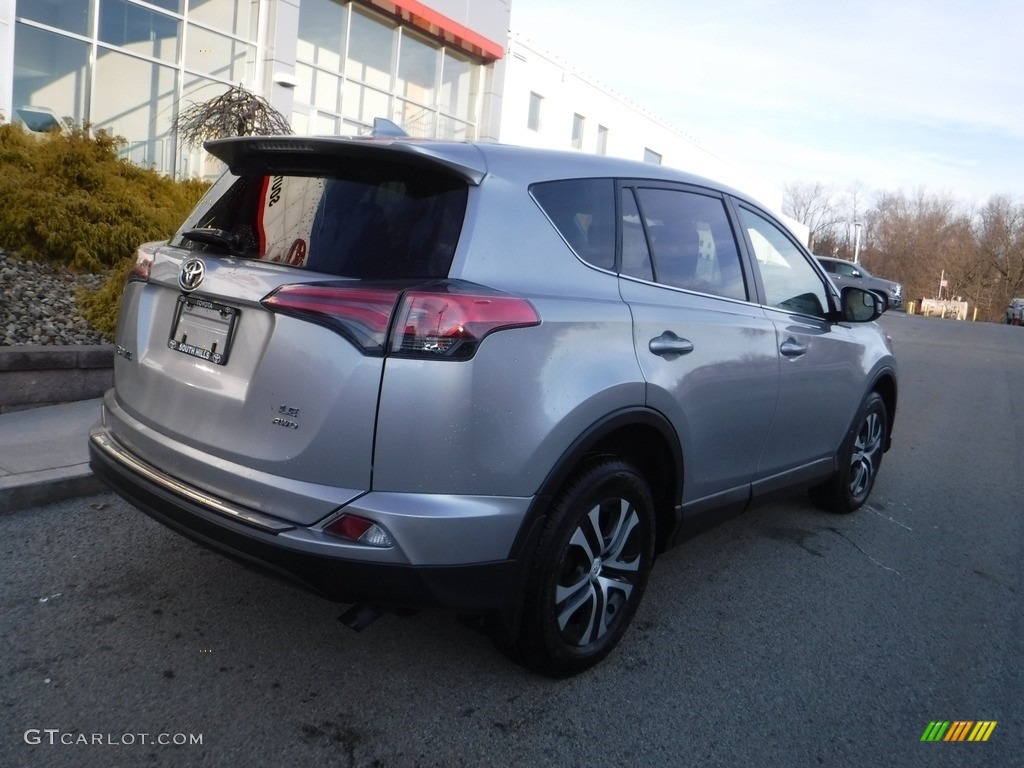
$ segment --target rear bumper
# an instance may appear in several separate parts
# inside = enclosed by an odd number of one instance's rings
[[[373,561],[374,549],[352,545],[347,548],[361,556],[345,557],[346,545],[334,543],[316,529],[290,523],[213,498],[199,489],[189,489],[129,453],[99,424],[90,431],[90,465],[94,473],[119,494],[157,521],[201,544],[251,566],[271,572],[331,600],[347,603],[367,603],[406,608],[439,607],[470,613],[505,612],[515,602],[522,573],[515,559],[450,565],[417,565],[406,563]],[[376,550],[385,558],[387,550]]]

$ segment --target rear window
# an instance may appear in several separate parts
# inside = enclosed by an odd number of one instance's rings
[[[447,276],[460,233],[466,207],[467,191],[465,183],[442,175],[427,174],[423,170],[375,165],[355,165],[339,175],[224,175],[198,205],[175,236],[173,244],[193,250],[235,255],[343,277],[370,279],[399,278],[438,278]]]

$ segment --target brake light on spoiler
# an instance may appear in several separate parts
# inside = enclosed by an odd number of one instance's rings
[[[475,285],[453,282],[434,283],[412,287],[381,284],[358,284],[340,282],[285,285],[264,298],[261,303],[268,310],[326,326],[343,335],[368,354],[455,360],[471,359],[483,338],[498,331],[540,324],[540,317],[533,305],[526,299]]]

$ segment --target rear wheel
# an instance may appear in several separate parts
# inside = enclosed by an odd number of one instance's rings
[[[876,392],[871,392],[864,401],[840,455],[840,468],[827,482],[810,490],[810,496],[815,503],[827,510],[842,513],[848,513],[856,510],[865,503],[873,488],[883,456],[888,424],[886,406],[881,396]]]
[[[529,668],[551,677],[562,678],[582,672],[602,660],[617,644],[627,628],[639,604],[647,582],[654,554],[654,505],[648,485],[638,471],[626,462],[610,459],[589,466],[576,475],[560,493],[541,538],[527,585],[521,630],[514,649],[516,657]]]

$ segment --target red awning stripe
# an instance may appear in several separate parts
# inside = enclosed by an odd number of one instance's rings
[[[399,18],[420,30],[447,43],[485,60],[494,60],[504,58],[504,49],[501,45],[415,0],[363,0],[368,4]]]

